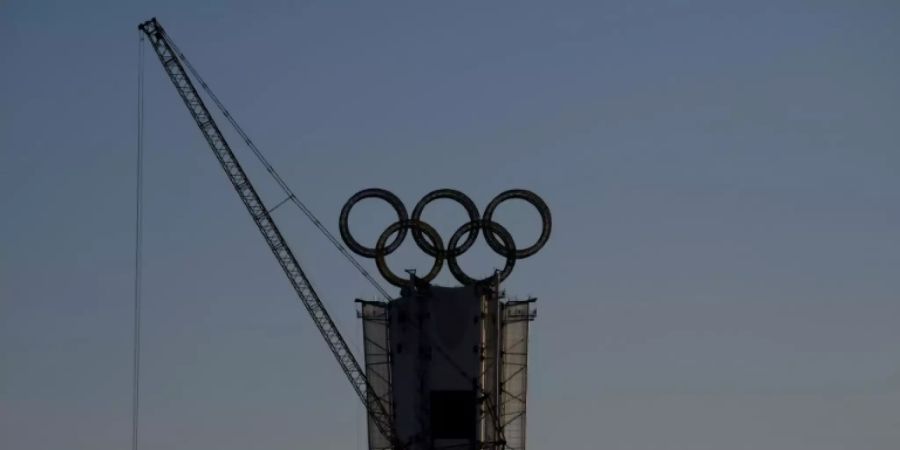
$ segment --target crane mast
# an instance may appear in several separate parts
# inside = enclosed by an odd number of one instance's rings
[[[230,147],[185,70],[181,60],[183,56],[175,50],[176,46],[155,18],[141,24],[139,28],[148,38],[162,65],[230,181],[300,299],[312,318],[377,428],[396,448],[401,446],[396,442],[392,418],[377,396],[366,394],[372,390],[364,372],[331,318],[263,202]]]

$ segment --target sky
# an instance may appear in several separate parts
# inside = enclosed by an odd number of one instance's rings
[[[532,325],[528,407],[529,446],[534,449],[687,450],[889,450],[900,448],[900,90],[900,4],[890,1],[442,2],[160,2],[0,1],[0,355],[0,447],[9,450],[130,448],[131,439],[132,329],[139,22],[156,17],[295,191],[333,233],[344,201],[361,188],[382,187],[397,193],[410,209],[426,192],[447,186],[465,191],[481,209],[498,193],[511,188],[529,188],[545,198],[553,213],[553,233],[544,250],[518,264],[504,286],[510,297],[537,297],[538,318]],[[362,408],[214,159],[149,47],[144,43],[144,232],[140,449],[363,449],[366,441]],[[357,350],[362,338],[353,300],[377,294],[296,209],[281,207],[276,218],[341,331]],[[539,234],[537,215],[522,203],[499,207],[496,217],[523,246]],[[389,208],[374,201],[360,204],[350,218],[361,241],[372,242],[393,219]],[[424,215],[446,239],[465,217],[450,202],[435,202]],[[503,261],[481,241],[460,261],[472,274],[487,273]],[[283,199],[247,150],[233,144],[269,205]],[[430,262],[408,242],[389,260],[395,268],[426,267]],[[453,284],[445,270],[437,282]]]

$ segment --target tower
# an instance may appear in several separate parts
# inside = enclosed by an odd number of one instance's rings
[[[546,242],[550,229],[549,209],[535,194],[520,190],[508,191],[498,196],[488,207],[483,218],[471,213],[474,206],[461,192],[444,189],[430,193],[416,206],[412,219],[407,219],[402,203],[388,191],[371,189],[362,191],[350,199],[341,214],[341,233],[347,246],[358,254],[376,259],[380,273],[391,283],[401,288],[399,297],[386,302],[357,300],[363,328],[366,377],[370,380],[369,400],[384,404],[393,419],[396,438],[411,449],[526,449],[526,413],[529,323],[536,317],[535,299],[508,300],[501,289],[501,282],[509,275],[516,260],[533,255]],[[363,247],[351,237],[347,223],[350,208],[360,199],[374,197],[388,201],[398,212],[399,221],[388,227],[372,249]],[[536,244],[518,251],[509,233],[490,217],[497,203],[510,198],[524,199],[536,207],[543,220],[542,233]],[[450,198],[462,204],[475,218],[453,234],[446,249],[434,229],[420,220],[424,205],[437,198]],[[384,264],[385,256],[398,247],[409,229],[422,250],[435,258],[436,264],[425,278],[399,278]],[[507,258],[506,268],[478,281],[460,270],[456,260],[475,240],[479,229],[485,231],[485,237],[493,249]],[[430,284],[440,269],[443,259],[447,260],[453,274],[463,286],[445,287]],[[391,444],[370,420],[368,431],[369,449],[374,450],[392,449]],[[398,236],[388,245],[391,235]]]
[[[529,321],[535,318],[534,299],[520,301],[504,300],[496,285],[446,288],[434,286],[409,291],[403,296],[390,302],[358,301],[361,305],[359,315],[363,323],[365,370],[374,390],[370,393],[391,406],[398,437],[403,441],[414,443],[412,448],[458,448],[525,449]],[[372,450],[389,449],[390,445],[374,426],[369,426],[369,445]]]

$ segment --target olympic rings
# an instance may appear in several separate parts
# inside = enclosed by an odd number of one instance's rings
[[[549,208],[543,200],[531,191],[516,189],[503,192],[492,199],[481,217],[474,202],[462,192],[451,189],[439,189],[426,194],[416,205],[410,218],[407,213],[406,208],[397,196],[387,190],[374,188],[360,191],[347,200],[341,211],[339,221],[340,234],[349,249],[358,255],[375,260],[379,272],[391,284],[401,287],[413,285],[413,281],[400,277],[387,267],[386,257],[398,249],[406,237],[407,231],[411,231],[414,240],[419,248],[434,259],[431,270],[418,280],[428,283],[435,279],[441,270],[445,259],[454,278],[464,285],[479,284],[495,279],[504,280],[510,275],[517,260],[527,258],[538,252],[546,243],[550,234],[552,223]],[[387,227],[378,239],[374,248],[362,246],[350,233],[348,221],[351,208],[359,201],[368,198],[378,198],[388,203],[397,212],[397,221]],[[511,199],[521,199],[534,206],[541,217],[542,225],[541,233],[534,244],[518,250],[512,236],[506,228],[492,220],[495,210],[501,203]],[[460,268],[457,258],[469,249],[477,239],[479,231],[483,231],[487,243],[492,250],[507,259],[503,269],[492,276],[481,279],[472,278]],[[441,236],[433,227],[420,219],[427,204],[438,199],[450,199],[461,205],[470,219],[453,233],[445,248]]]

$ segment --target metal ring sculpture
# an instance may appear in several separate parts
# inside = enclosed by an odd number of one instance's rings
[[[545,244],[549,237],[551,229],[551,217],[549,209],[544,201],[531,191],[520,189],[508,190],[496,196],[488,205],[482,216],[472,200],[460,191],[449,189],[438,189],[424,196],[416,205],[410,218],[402,201],[388,190],[373,188],[359,191],[346,202],[340,213],[339,228],[343,240],[350,250],[361,256],[375,260],[379,272],[391,284],[401,287],[412,285],[412,281],[402,278],[389,269],[385,258],[398,249],[410,231],[417,246],[425,253],[434,258],[434,263],[429,273],[418,279],[428,283],[437,278],[445,259],[454,278],[464,285],[477,284],[492,280],[494,276],[481,279],[472,278],[460,268],[457,258],[469,249],[477,239],[479,231],[483,231],[486,242],[493,251],[506,259],[505,267],[496,275],[501,282],[510,275],[517,260],[527,258],[538,252]],[[350,211],[357,202],[368,198],[376,198],[387,202],[397,213],[397,221],[387,227],[378,239],[375,247],[367,247],[359,243],[350,232],[348,223]],[[495,210],[501,203],[511,199],[521,199],[535,207],[542,219],[542,231],[536,242],[528,247],[518,249],[510,233],[506,228],[492,220]],[[443,239],[432,226],[421,220],[422,213],[427,205],[438,198],[452,200],[464,207],[469,219],[453,233],[445,248]]]

